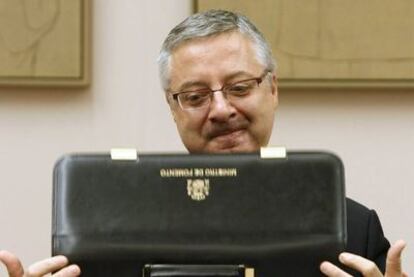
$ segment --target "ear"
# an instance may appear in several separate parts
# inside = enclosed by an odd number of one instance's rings
[[[174,110],[171,109],[171,106],[170,109],[173,117],[173,119],[175,123],[177,122],[176,118],[176,114]]]
[[[277,77],[275,72],[272,72],[271,87],[271,92],[273,97],[273,101],[274,109],[276,109],[278,105],[278,82]]]
[[[174,106],[173,108],[174,103],[173,102],[169,96],[168,92],[165,92],[165,97],[166,101],[169,106],[171,113],[173,117],[174,122],[176,122],[176,114]]]

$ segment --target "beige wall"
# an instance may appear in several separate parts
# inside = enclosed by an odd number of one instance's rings
[[[190,1],[184,0],[176,1],[151,0],[144,1],[119,0],[115,1],[94,1],[93,14],[93,86],[82,90],[44,89],[20,89],[0,88],[0,248],[8,249],[18,254],[26,264],[50,255],[51,189],[51,178],[53,163],[63,153],[78,151],[105,151],[116,146],[132,146],[144,151],[170,151],[183,150],[159,87],[155,60],[162,40],[170,28],[191,12]],[[329,149],[339,154],[343,158],[346,168],[347,186],[348,195],[378,210],[388,237],[392,240],[402,237],[413,245],[414,225],[410,220],[414,205],[409,198],[413,193],[414,170],[411,169],[414,137],[414,92],[390,91],[322,91],[289,91],[281,92],[280,105],[273,143],[286,145],[291,149]],[[414,266],[407,263],[414,258],[414,252],[411,244],[406,253],[407,270],[414,272]]]

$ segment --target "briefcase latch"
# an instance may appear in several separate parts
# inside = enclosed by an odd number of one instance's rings
[[[286,149],[285,147],[261,147],[260,150],[260,157],[263,159],[269,159],[286,158],[287,154]]]
[[[137,150],[132,148],[114,148],[110,150],[111,158],[113,160],[134,160],[134,161],[138,159]]]

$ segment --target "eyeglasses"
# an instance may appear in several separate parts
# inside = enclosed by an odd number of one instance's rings
[[[178,102],[179,106],[184,110],[194,110],[203,108],[209,106],[212,100],[214,93],[220,90],[229,102],[234,103],[241,100],[249,95],[259,86],[270,71],[266,70],[262,75],[256,78],[252,78],[243,80],[230,84],[225,84],[222,88],[215,90],[209,88],[205,88],[192,91],[184,91],[170,94],[173,99]]]

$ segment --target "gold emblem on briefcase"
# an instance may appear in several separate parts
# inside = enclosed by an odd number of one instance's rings
[[[204,200],[209,194],[209,180],[207,179],[187,179],[187,192],[191,199],[198,201]]]

